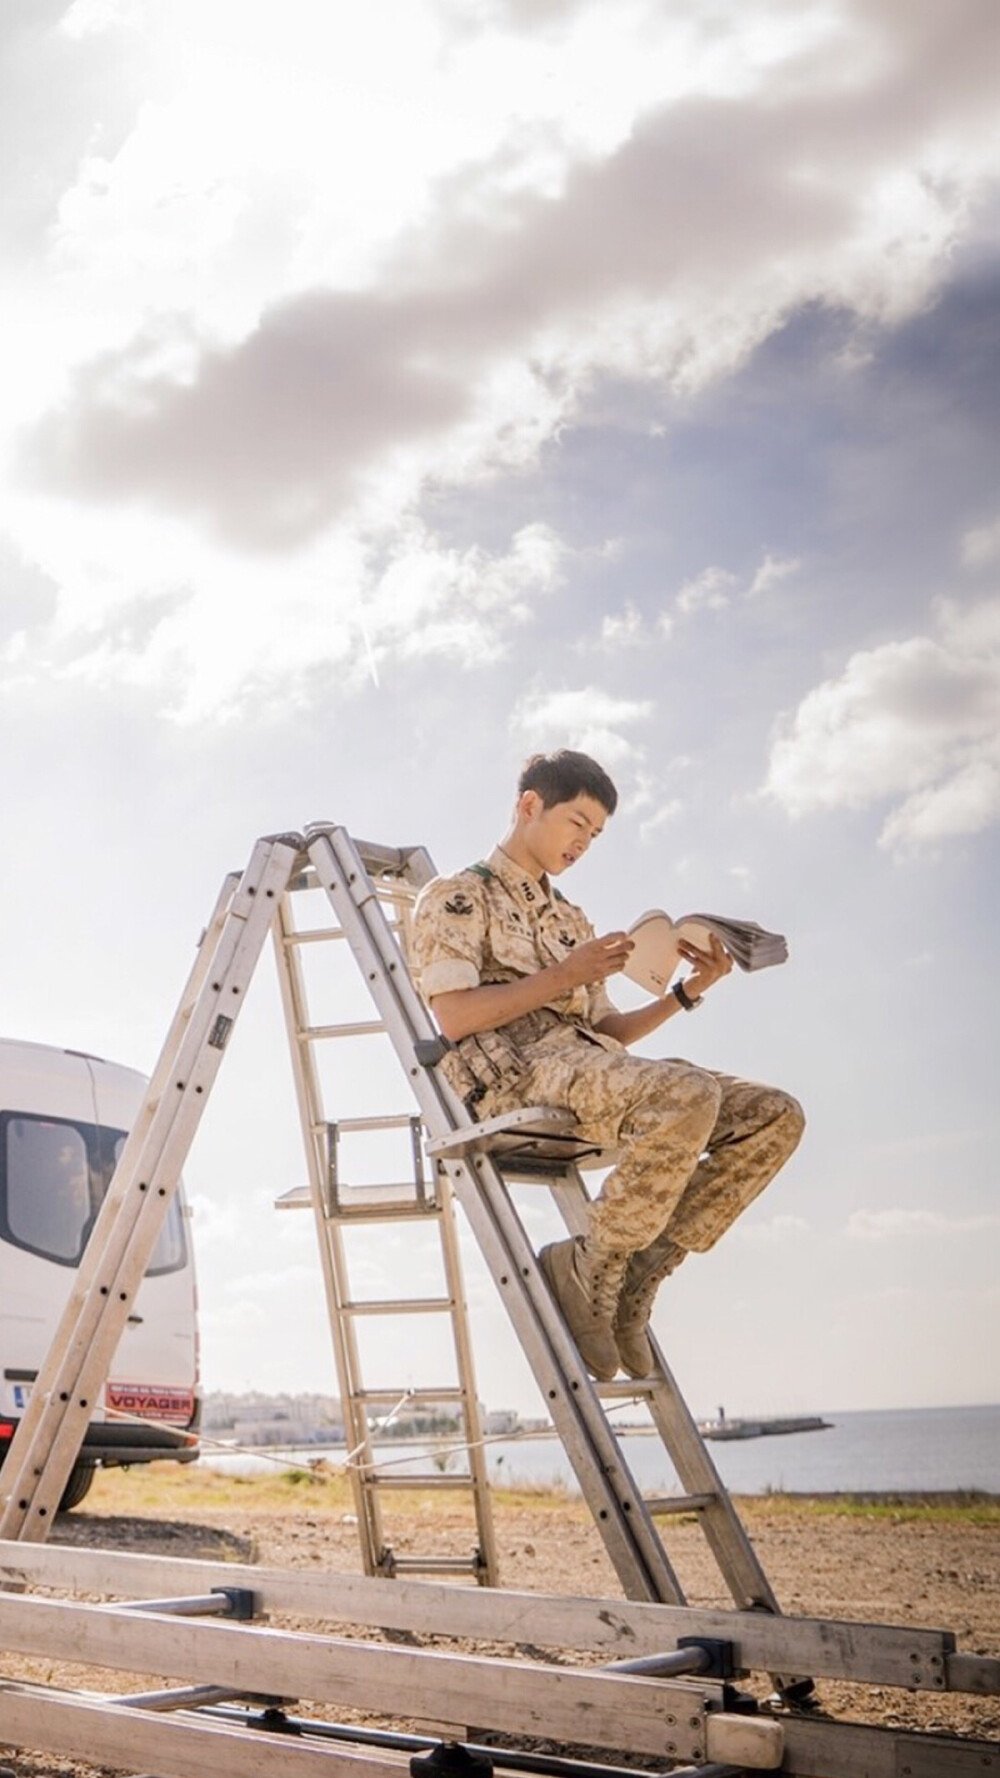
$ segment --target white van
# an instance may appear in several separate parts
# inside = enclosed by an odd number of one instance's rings
[[[147,1082],[137,1072],[76,1051],[0,1039],[0,1463],[6,1454],[35,1379],[50,1346],[77,1267],[131,1123],[141,1104]],[[181,1187],[173,1203],[112,1362],[101,1405],[95,1412],[60,1504],[65,1511],[80,1502],[90,1488],[96,1465],[125,1465],[169,1457],[188,1462],[198,1455],[196,1432],[200,1417],[196,1288],[187,1214]]]

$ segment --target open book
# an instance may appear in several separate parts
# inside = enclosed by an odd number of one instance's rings
[[[787,943],[783,936],[767,931],[755,923],[706,914],[689,914],[676,921],[661,910],[652,910],[641,915],[628,930],[634,946],[624,970],[625,975],[653,994],[664,995],[681,961],[679,941],[685,940],[708,950],[708,934],[714,932],[738,966],[745,971],[754,971],[787,961]]]

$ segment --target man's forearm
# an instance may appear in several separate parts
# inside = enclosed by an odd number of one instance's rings
[[[502,1026],[545,1005],[568,990],[561,965],[556,964],[507,983],[489,984],[446,992],[432,997],[430,1004],[442,1032],[449,1040],[456,1042],[467,1036]]]
[[[646,1005],[628,1012],[617,1011],[604,1017],[594,1028],[602,1034],[614,1038],[622,1044],[628,1045],[640,1040],[659,1027],[679,1010],[678,1000],[669,992],[665,997],[657,998]]]

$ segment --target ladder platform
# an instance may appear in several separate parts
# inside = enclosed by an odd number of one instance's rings
[[[564,1108],[533,1106],[516,1109],[496,1117],[426,1140],[426,1153],[431,1160],[450,1159],[476,1153],[490,1153],[502,1165],[509,1160],[560,1162],[570,1165],[602,1166],[611,1164],[612,1152],[585,1141],[577,1133],[577,1118]]]

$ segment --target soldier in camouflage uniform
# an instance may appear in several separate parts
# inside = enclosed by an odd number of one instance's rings
[[[582,856],[616,806],[617,794],[605,772],[585,755],[565,751],[529,760],[521,776],[513,825],[488,860],[425,886],[415,909],[413,949],[416,980],[452,1047],[440,1066],[475,1117],[485,1119],[525,1104],[542,1103],[572,1110],[584,1140],[618,1151],[618,1162],[590,1209],[588,1234],[543,1248],[539,1260],[582,1356],[595,1378],[610,1379],[621,1365],[631,1377],[645,1377],[654,1366],[647,1325],[657,1286],[691,1251],[707,1251],[766,1185],[798,1144],[804,1121],[799,1104],[786,1093],[671,1059],[646,1059],[628,1054],[626,1047],[681,1011],[695,1010],[706,991],[731,970],[731,961],[713,934],[708,952],[690,944],[681,947],[691,970],[685,983],[629,1014],[615,1009],[604,983],[626,963],[631,942],[622,931],[597,937],[582,911],[565,899],[550,881]]]

